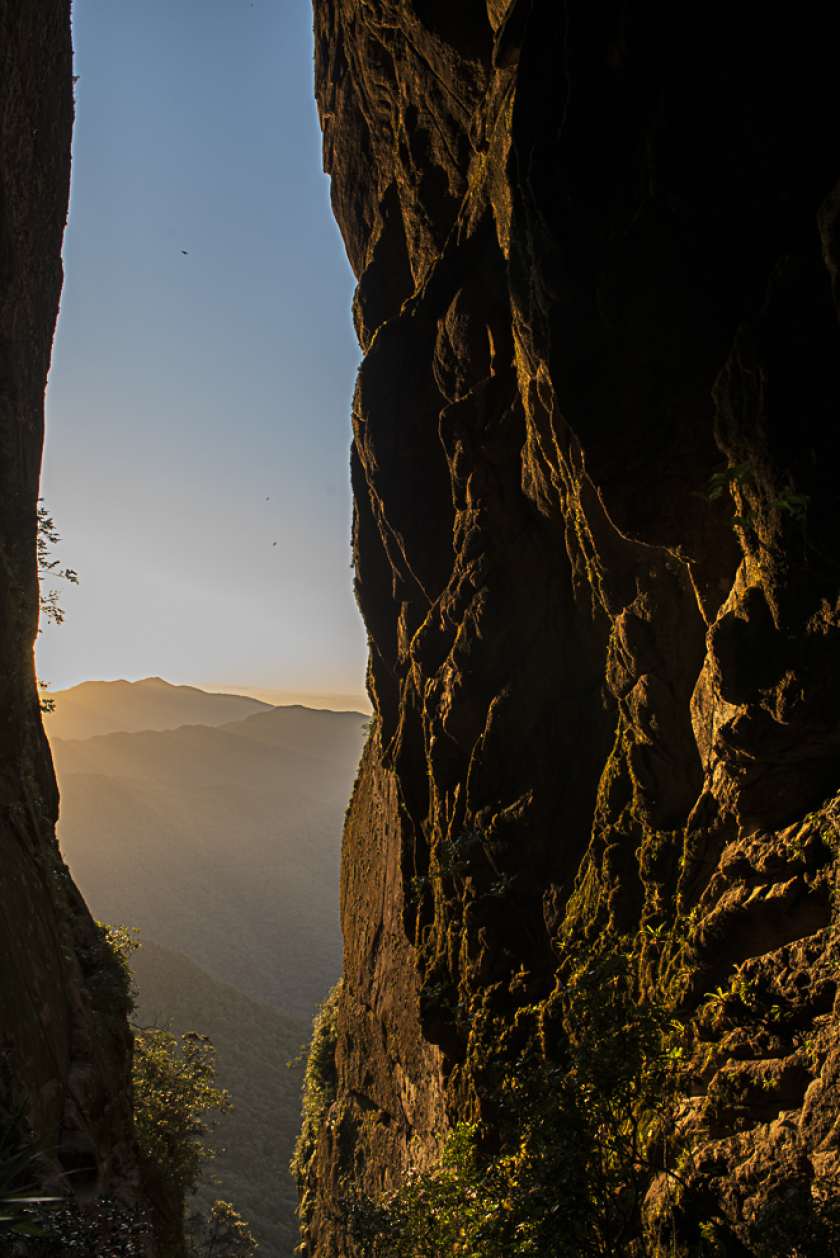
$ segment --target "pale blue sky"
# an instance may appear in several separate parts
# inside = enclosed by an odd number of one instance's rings
[[[58,689],[89,678],[162,676],[173,682],[358,692],[364,684],[365,637],[352,595],[349,476],[350,407],[358,354],[350,316],[353,281],[330,210],[312,87],[312,15],[307,0],[73,0],[77,112],[70,214],[65,244],[65,285],[48,391],[43,496],[63,539],[56,555],[79,572],[81,584],[64,592],[65,625],[46,627],[38,643],[38,671]]]

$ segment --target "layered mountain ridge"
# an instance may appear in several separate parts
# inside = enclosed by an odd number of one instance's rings
[[[338,918],[339,849],[342,823],[365,738],[362,714],[290,708],[270,709],[225,725],[184,725],[172,730],[123,731],[82,740],[53,740],[51,745],[61,793],[60,844],[66,861],[98,920],[140,927],[151,939],[185,953],[216,977],[294,1017],[310,1020],[341,974],[342,950]]]
[[[53,710],[45,714],[44,727],[51,742],[57,739],[83,739],[120,731],[136,732],[146,729],[170,729],[187,724],[219,725],[269,710],[271,705],[249,697],[231,694],[211,694],[194,687],[173,685],[157,677],[136,681],[88,681],[51,695]]]

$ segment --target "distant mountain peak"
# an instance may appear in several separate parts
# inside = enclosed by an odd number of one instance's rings
[[[273,706],[253,697],[207,692],[196,687],[171,684],[157,675],[132,682],[125,680],[84,682],[68,690],[54,692],[55,709],[44,717],[44,727],[50,739],[84,739],[120,731],[131,732],[172,729],[185,725],[219,725],[241,720],[258,713],[270,712]]]

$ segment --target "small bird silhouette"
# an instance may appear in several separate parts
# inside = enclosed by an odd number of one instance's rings
[[[277,544],[277,542],[275,542],[274,541],[273,546],[276,546]]]
[[[184,256],[188,256],[187,251],[181,250],[183,251],[181,251]]]

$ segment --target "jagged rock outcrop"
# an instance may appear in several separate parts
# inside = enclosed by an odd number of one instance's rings
[[[0,929],[0,1121],[5,1122],[23,1099],[25,1122],[44,1150],[35,1168],[42,1184],[88,1201],[107,1191],[130,1206],[141,1200],[131,1111],[130,1041],[120,977],[61,858],[55,836],[58,796],[48,744],[43,732],[33,666],[39,599],[36,548],[38,491],[44,428],[44,393],[62,282],[61,250],[69,190],[73,98],[70,0],[0,1],[0,492],[0,867],[3,871]]]
[[[338,1017],[336,1096],[306,1174],[306,1254],[350,1253],[345,1205],[353,1191],[377,1192],[433,1158],[447,1124],[482,1112],[480,1010],[511,1022],[518,1007],[551,999],[563,951],[683,922],[685,969],[671,998],[695,1028],[697,1140],[694,1184],[710,1211],[740,1227],[769,1185],[806,1184],[836,1171],[837,1076],[834,794],[840,784],[840,522],[836,505],[840,388],[840,169],[831,45],[809,11],[756,15],[718,4],[684,13],[660,2],[594,6],[578,0],[315,0],[316,85],[333,205],[359,285],[353,310],[364,355],[353,408],[356,594],[370,637],[369,684],[377,715],[346,824],[343,878],[345,965]],[[785,1004],[787,1021],[774,1038],[755,1030],[734,996],[704,1006],[707,993],[733,976]],[[645,971],[652,989],[663,983],[653,935]],[[721,494],[710,493],[710,478],[731,468]]]

